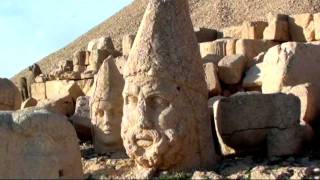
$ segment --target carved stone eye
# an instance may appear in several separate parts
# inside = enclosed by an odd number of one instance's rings
[[[169,102],[165,99],[159,96],[153,96],[149,98],[148,97],[147,103],[147,107],[148,105],[151,109],[156,110],[162,110],[169,106]]]

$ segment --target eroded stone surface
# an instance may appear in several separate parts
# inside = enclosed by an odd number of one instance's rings
[[[18,88],[15,85],[15,84],[8,79],[4,78],[0,78],[0,110],[15,110],[20,109],[21,104],[22,102],[22,98]]]
[[[34,178],[38,179],[41,178],[50,179],[65,178],[82,178],[82,169],[80,153],[78,142],[74,129],[64,116],[52,113],[42,109],[31,108],[14,112],[0,112],[0,135],[1,139],[0,152],[2,158],[0,160],[0,178],[12,178],[16,179],[25,178],[29,179]]]
[[[166,1],[158,0],[150,0],[133,46],[131,51],[124,71],[125,83],[123,94],[124,99],[123,118],[121,128],[121,134],[127,154],[143,169],[150,172],[155,169],[164,169],[173,170],[207,166],[215,162],[215,156],[212,137],[207,109],[207,91],[201,59],[198,49],[197,40],[193,31],[192,23],[189,16],[188,4],[187,0]]]

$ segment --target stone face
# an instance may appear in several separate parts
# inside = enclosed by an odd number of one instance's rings
[[[287,88],[292,88],[298,85],[309,83],[312,89],[308,90],[308,88],[304,90],[300,91],[298,88],[296,93],[292,93],[300,96],[301,102],[306,105],[300,107],[304,108],[307,104],[307,110],[302,109],[301,111],[304,116],[306,122],[311,123],[318,117],[320,112],[318,106],[313,106],[319,104],[320,100],[317,94],[312,92],[318,92],[320,86],[318,78],[320,63],[319,56],[320,58],[320,46],[316,45],[290,42],[279,45],[272,48],[266,53],[263,63],[262,76],[262,92],[265,93],[288,92]],[[311,109],[315,108],[316,110]]]
[[[87,48],[88,49],[86,50],[91,52],[95,50],[104,50],[102,49],[106,50],[106,49],[110,50],[114,50],[114,46],[111,38],[109,37],[99,37],[101,38],[91,40],[88,44]]]
[[[203,66],[205,73],[205,79],[207,84],[208,92],[210,93],[208,93],[210,97],[213,96],[219,95],[221,92],[221,88],[219,80],[217,73],[217,66],[212,62],[207,62],[203,64]]]
[[[248,59],[248,61],[246,67],[249,68],[255,64],[254,58],[262,52],[265,52],[270,48],[276,45],[277,45],[277,43],[272,41],[261,40],[257,40],[241,39],[236,42],[236,54],[240,54],[245,55]]]
[[[8,79],[4,78],[0,78],[0,110],[15,110],[20,109],[21,104],[22,102],[22,98],[18,88],[15,85],[15,84]]]
[[[231,97],[221,99],[214,104],[214,118],[216,130],[218,137],[222,153],[225,155],[235,154],[253,152],[251,151],[261,150],[269,132],[273,129],[288,129],[297,127],[299,125],[300,107],[300,103],[298,98],[292,95],[278,94],[274,94],[266,95],[253,93],[255,94],[245,94],[235,95]]]
[[[320,40],[320,13],[315,14],[313,16],[314,22],[315,34],[315,38],[316,40]]]
[[[313,15],[308,13],[304,13],[306,14],[300,14],[294,15],[289,17],[289,27],[291,39],[292,41],[303,42],[310,41],[314,41],[315,39],[314,23],[313,19]]]
[[[223,31],[223,37],[228,38],[232,38],[241,39],[242,37],[241,38],[242,34],[242,26],[229,26],[231,27],[224,28]]]
[[[261,87],[262,85],[262,72],[261,72],[263,67],[262,65],[264,64],[260,63],[251,67],[245,74],[245,76],[242,83],[242,86],[245,88]]]
[[[123,113],[122,109],[123,105],[123,99],[121,94],[124,86],[124,80],[116,65],[114,58],[110,57],[104,61],[99,71],[96,79],[93,86],[93,94],[92,99],[90,104],[91,114],[91,122],[93,126],[93,139],[94,145],[96,152],[100,153],[104,153],[118,151],[123,149],[122,140],[120,134],[120,127]]]
[[[199,43],[203,42],[207,42],[216,40],[217,38],[217,31],[213,29],[210,29],[202,27],[195,27],[194,30],[195,33],[198,41]]]
[[[220,80],[227,84],[236,84],[240,82],[242,78],[242,75],[244,71],[247,60],[245,56],[241,55],[232,55],[230,56],[226,56],[219,61],[218,66],[218,73]]]
[[[241,38],[244,39],[261,39],[263,38],[263,34],[264,30],[268,25],[268,23],[267,22],[257,21],[256,22],[244,21],[241,28]]]
[[[89,66],[87,67],[87,71],[95,73],[98,71],[104,59],[105,59],[110,55],[111,55],[108,50],[104,50],[99,49],[95,50],[92,50],[89,57]]]
[[[127,154],[145,171],[160,170],[178,170],[203,167],[212,165],[216,159],[214,149],[210,120],[207,111],[207,90],[204,72],[196,38],[190,17],[187,0],[164,1],[160,0],[150,0],[124,70],[125,84],[123,92],[124,101],[123,116],[121,127],[121,134]]]
[[[127,35],[125,35],[122,40],[122,52],[124,56],[128,56],[133,44],[135,37],[135,35],[129,34]]]
[[[84,141],[91,140],[91,128],[90,109],[89,103],[90,101],[90,97],[88,96],[80,96],[79,98],[78,96],[76,103],[75,112],[70,119],[75,129],[79,139]]]
[[[285,41],[289,41],[290,39],[289,29],[288,16],[279,14],[274,16],[273,17],[270,13],[269,15],[268,20],[268,25],[266,28],[263,33],[263,39],[268,40]]]
[[[0,153],[2,158],[0,160],[0,178],[27,179],[57,179],[59,178],[76,179],[83,178],[80,151],[76,134],[71,124],[67,121],[66,117],[46,111],[42,109],[28,108],[28,109],[12,112],[0,112],[0,134],[1,140]]]
[[[86,55],[86,51],[76,51],[73,55],[73,63],[74,67],[76,65],[80,65],[84,66],[85,64]]]

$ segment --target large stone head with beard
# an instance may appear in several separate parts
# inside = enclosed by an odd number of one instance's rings
[[[121,135],[127,153],[140,167],[158,169],[180,170],[212,165],[215,159],[211,126],[207,106],[207,92],[200,54],[189,13],[188,0],[150,0],[124,70],[125,86],[123,92],[124,104],[121,128]]]

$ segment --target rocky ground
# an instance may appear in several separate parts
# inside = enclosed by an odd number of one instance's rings
[[[232,157],[223,160],[212,169],[212,171],[203,172],[199,171],[191,172],[159,172],[152,178],[159,179],[320,179],[320,158],[315,152],[308,152],[301,156],[297,157],[268,158],[256,156],[248,156],[232,158]],[[81,143],[82,161],[85,177],[87,179],[129,179],[133,177],[134,171],[134,162],[126,157],[124,153],[100,155],[95,153],[92,144],[88,143]]]

